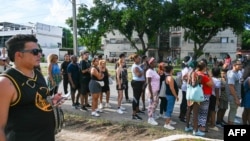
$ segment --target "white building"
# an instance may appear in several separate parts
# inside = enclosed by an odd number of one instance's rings
[[[124,35],[123,35],[117,30],[113,30],[114,34],[111,32],[110,32],[106,34],[106,37],[102,37],[102,41],[101,41],[103,46],[102,47],[104,51],[104,55],[103,58],[107,58],[110,59],[114,58],[118,58],[121,53],[125,53],[127,57],[128,56],[131,54],[136,53],[136,49],[131,46],[130,42],[126,39]],[[136,46],[140,49],[142,48],[142,45],[138,37],[136,32],[134,32],[132,36],[133,40],[137,41],[136,42]],[[148,41],[145,35],[144,39],[146,46],[148,42]]]
[[[227,29],[221,32],[220,32],[207,43],[203,49],[204,55],[201,56],[201,58],[207,58],[210,56],[213,58],[215,56],[219,59],[223,59],[227,53],[230,55],[233,60],[237,57],[236,56],[237,48],[240,46],[241,42],[236,34],[235,35],[231,29]],[[184,30],[185,29],[181,28],[176,27],[178,28],[170,28],[170,41],[171,55],[174,56],[180,57],[181,59],[188,55],[192,55],[194,54],[193,49],[194,48],[194,44],[192,40],[184,41]]]
[[[163,58],[164,62],[169,55],[173,57],[182,59],[189,54],[191,56],[195,53],[193,52],[194,44],[192,40],[184,41],[184,29],[179,27],[174,27],[169,29],[169,33],[165,32],[170,35],[165,35],[161,37],[159,43],[162,41],[163,45],[160,46],[160,50],[154,49],[149,49],[147,53],[148,56],[153,56],[158,59],[158,51]],[[208,42],[205,46],[203,50],[204,54],[199,58],[207,58],[207,60],[210,55],[212,58],[216,56],[220,61],[224,58],[227,53],[230,55],[233,60],[236,58],[236,53],[238,48],[240,48],[241,42],[240,37],[234,34],[231,29],[227,29],[221,32],[220,32]],[[130,44],[129,42],[119,31],[115,30],[114,33],[110,32],[105,35],[107,36],[102,38],[102,43],[104,51],[104,58],[118,58],[120,53],[125,53],[128,57],[131,53],[135,53],[136,51]],[[141,48],[142,47],[137,36],[136,32],[134,32],[132,37],[138,41],[137,46]],[[146,45],[149,44],[146,35],[144,38]],[[170,39],[163,39],[168,38]]]
[[[38,42],[42,48],[44,54],[46,58],[49,53],[54,53],[59,55],[59,48],[61,47],[62,43],[62,39],[63,31],[61,27],[58,27],[44,24],[40,23],[34,23],[36,24],[31,23],[23,24],[18,24],[7,22],[0,22],[0,48],[1,48],[5,47],[5,41],[6,41],[11,37],[14,35],[19,34],[34,34],[38,40]]]

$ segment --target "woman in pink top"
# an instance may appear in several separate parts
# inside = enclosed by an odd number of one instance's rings
[[[152,57],[148,62],[149,66],[148,70],[146,72],[146,78],[148,86],[147,86],[146,90],[146,94],[148,98],[149,105],[148,106],[148,123],[152,125],[158,125],[154,118],[155,111],[157,107],[159,100],[159,96],[158,96],[160,84],[160,77],[159,75],[154,69],[156,65],[155,59]]]
[[[226,70],[232,69],[232,65],[231,61],[232,61],[230,56],[231,55],[227,54],[224,60],[223,69],[228,69]]]

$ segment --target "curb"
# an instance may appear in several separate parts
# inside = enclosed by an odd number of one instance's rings
[[[165,137],[158,139],[152,141],[172,141],[182,139],[200,139],[206,141],[222,141],[224,140],[214,139],[208,138],[195,136],[191,135],[181,134],[176,134],[178,135],[173,135],[166,137]]]

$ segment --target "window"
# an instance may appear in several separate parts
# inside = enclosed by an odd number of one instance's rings
[[[221,43],[228,43],[228,37],[221,37]]]
[[[110,52],[109,58],[110,57],[116,57],[116,52]]]
[[[180,47],[180,37],[171,37],[171,47],[173,48]]]
[[[116,39],[114,38],[110,38],[110,42],[111,44],[115,44],[116,43]]]
[[[217,37],[214,37],[210,39],[209,43],[221,43],[221,38]]]

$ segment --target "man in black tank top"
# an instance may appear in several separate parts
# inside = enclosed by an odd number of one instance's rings
[[[46,82],[43,76],[40,71],[33,68],[39,66],[42,53],[41,49],[39,49],[35,36],[31,35],[23,35],[19,34],[12,37],[6,42],[6,46],[8,51],[8,55],[11,61],[14,62],[14,67],[10,69],[5,73],[0,75],[0,108],[0,140],[3,141],[55,141],[55,123],[53,110],[51,104],[47,100],[47,96],[49,95],[49,91],[47,87]]]

